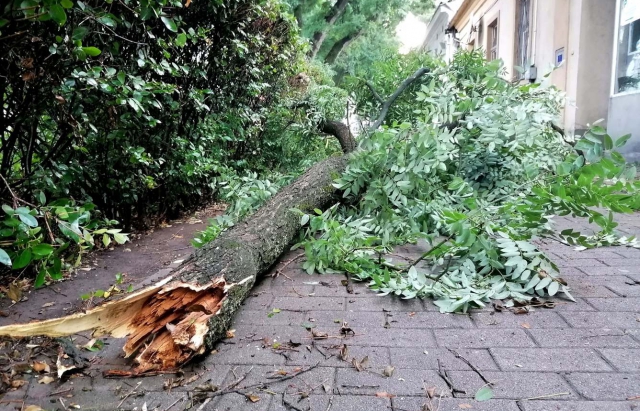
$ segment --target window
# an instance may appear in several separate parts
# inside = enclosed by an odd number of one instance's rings
[[[616,64],[615,93],[636,91],[640,91],[640,0],[621,0],[620,20],[618,33],[617,46],[618,51]]]
[[[530,0],[517,0],[517,8],[516,45],[516,55],[515,64],[525,70],[526,70],[529,64],[529,48],[530,26]],[[524,73],[520,74],[516,74],[520,79],[523,78]]]
[[[487,45],[488,43],[487,52],[487,59],[490,61],[496,60],[498,57],[498,21],[496,18],[488,27],[488,38]]]

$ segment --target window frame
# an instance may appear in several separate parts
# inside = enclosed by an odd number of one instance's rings
[[[487,26],[487,41],[486,54],[487,61],[491,61],[495,60],[499,58],[499,17],[495,17]]]

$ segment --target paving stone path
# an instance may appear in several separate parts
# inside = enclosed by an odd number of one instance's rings
[[[191,405],[189,395],[195,387],[207,382],[223,388],[244,377],[238,388],[317,366],[293,379],[252,390],[251,401],[247,396],[233,393],[215,398],[202,407],[196,404],[192,409],[212,410],[411,411],[442,411],[465,410],[488,411],[629,411],[640,408],[640,249],[610,248],[578,252],[556,243],[544,245],[557,259],[578,303],[572,303],[559,299],[556,309],[537,308],[522,316],[488,309],[475,311],[470,315],[440,314],[430,301],[404,301],[375,295],[363,285],[355,284],[355,294],[348,294],[341,282],[342,276],[309,276],[293,263],[276,278],[266,277],[256,288],[234,321],[235,336],[219,344],[217,352],[185,368],[185,378],[201,375],[194,383],[168,390],[162,387],[172,376],[164,375],[137,379],[103,380],[101,370],[126,365],[119,353],[123,342],[113,341],[98,355],[89,377],[75,377],[66,382],[43,385],[32,379],[26,388],[6,394],[1,400],[20,400],[49,409],[64,409],[58,399],[86,410],[143,409],[182,410]],[[304,325],[338,338],[344,320],[354,330],[355,336],[314,341]],[[474,401],[475,393],[486,384],[483,378],[493,383],[494,399],[482,402]],[[623,217],[622,231],[640,234],[640,215]],[[422,250],[416,246],[405,246],[396,251],[407,258],[415,258]],[[351,359],[359,361],[368,356],[365,371],[356,371]],[[347,362],[338,359],[342,344],[348,345]],[[289,350],[276,350],[272,347],[289,343],[301,344]],[[560,225],[576,227],[575,221],[561,218]],[[394,366],[392,377],[384,377],[383,370]],[[444,374],[457,392],[452,395]],[[17,403],[3,403],[14,410]],[[465,359],[457,358],[450,349]]]

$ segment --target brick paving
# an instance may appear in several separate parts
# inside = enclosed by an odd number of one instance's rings
[[[640,250],[611,248],[578,252],[555,243],[543,246],[556,257],[578,303],[558,299],[556,309],[537,308],[525,315],[479,309],[469,315],[440,314],[430,301],[407,301],[377,296],[360,283],[355,285],[355,294],[348,294],[341,282],[343,276],[309,276],[293,263],[279,278],[266,277],[257,286],[234,321],[235,337],[220,343],[216,352],[185,368],[185,379],[197,374],[202,376],[190,384],[167,391],[162,386],[171,376],[157,376],[138,379],[104,380],[99,371],[126,363],[118,357],[122,341],[112,341],[98,356],[89,376],[82,376],[45,386],[32,379],[27,387],[7,394],[1,400],[20,400],[49,409],[64,409],[57,398],[62,397],[66,405],[78,405],[85,410],[143,409],[172,410],[199,409],[189,398],[194,387],[207,382],[223,388],[246,375],[238,387],[266,381],[276,373],[292,373],[320,364],[298,377],[252,391],[254,403],[243,395],[230,394],[216,398],[200,409],[204,410],[416,411],[448,411],[459,410],[494,411],[640,411],[640,283]],[[316,341],[313,347],[311,335],[303,325],[339,338],[341,322],[347,321],[355,336]],[[482,402],[474,401],[475,392],[485,385],[484,378],[494,383],[494,399]],[[640,234],[640,215],[622,217],[621,231]],[[416,246],[404,246],[396,252],[412,259],[422,251]],[[357,372],[350,360],[359,360],[368,357],[366,370]],[[301,345],[286,351],[272,349],[274,343]],[[348,345],[348,362],[337,358],[342,344]],[[457,391],[453,394],[441,375],[444,371]],[[573,220],[560,219],[560,226],[577,226]],[[384,377],[383,370],[389,366],[395,367],[391,377]],[[463,356],[479,373],[449,350]],[[140,382],[135,394],[123,399]],[[426,392],[434,393],[436,398],[428,400]],[[71,389],[63,395],[49,395]],[[268,317],[274,308],[281,311]],[[9,410],[16,403],[5,403]],[[378,396],[387,392],[392,398]]]

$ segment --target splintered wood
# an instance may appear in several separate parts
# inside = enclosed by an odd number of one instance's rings
[[[42,335],[53,337],[68,336],[82,331],[93,330],[93,336],[109,335],[117,338],[129,336],[124,348],[126,358],[136,354],[135,360],[137,366],[132,373],[138,374],[150,371],[169,370],[183,364],[195,355],[205,353],[205,338],[209,329],[208,322],[220,309],[230,287],[221,277],[203,286],[180,282],[167,283],[172,279],[168,278],[162,282],[117,301],[110,302],[86,312],[60,318],[18,325],[11,325],[0,327],[0,335],[15,337]]]

